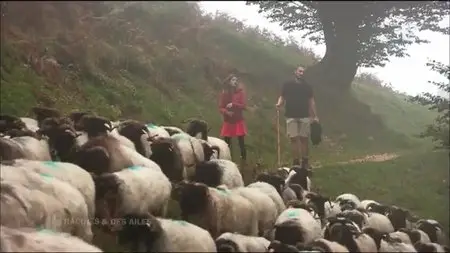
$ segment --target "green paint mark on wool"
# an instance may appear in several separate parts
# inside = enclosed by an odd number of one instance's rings
[[[153,128],[152,129],[159,127],[153,124],[154,123],[150,123],[145,125],[149,128]]]
[[[228,195],[229,193],[230,192],[226,189],[220,188],[214,188],[217,192],[223,195]]]
[[[137,165],[135,165],[133,166],[127,168],[131,170],[139,170],[145,167]]]
[[[41,233],[54,234],[55,234],[55,232],[51,230],[45,228],[41,225],[40,225],[36,228],[37,232]]]
[[[296,209],[292,209],[288,211],[287,216],[290,218],[294,218],[299,216],[300,214],[298,210]]]
[[[183,220],[171,220],[174,222],[179,224],[183,226],[187,226],[188,224],[189,223]]]
[[[57,162],[51,161],[44,161],[43,164],[50,167],[55,169],[59,167],[58,166]]]
[[[49,179],[53,177],[52,175],[45,173],[38,173],[45,178]]]
[[[171,136],[172,139],[179,139],[177,140],[184,139],[189,139],[191,136],[187,134],[183,133],[178,133]]]

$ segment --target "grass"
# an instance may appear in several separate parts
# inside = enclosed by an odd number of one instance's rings
[[[335,165],[328,165],[316,170],[313,179],[313,184],[319,188],[321,193],[335,197],[343,193],[348,192],[355,193],[361,200],[366,199],[371,199],[388,204],[394,204],[408,209],[420,217],[428,219],[435,219],[441,223],[448,233],[449,219],[448,215],[449,209],[449,152],[432,152],[428,151],[418,153],[406,154],[396,159],[383,162],[370,162],[359,164]]]

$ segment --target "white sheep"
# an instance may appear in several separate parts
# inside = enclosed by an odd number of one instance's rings
[[[445,233],[443,227],[438,221],[431,219],[420,219],[415,223],[415,227],[425,232],[429,237],[432,243],[437,243],[443,245],[447,245],[448,243],[448,237]]]
[[[217,252],[214,241],[208,231],[194,224],[181,220],[174,220],[154,217],[152,216],[137,216],[129,215],[125,217],[124,225],[118,234],[119,243],[123,245],[131,245],[131,250],[135,252]]]
[[[218,154],[216,152],[213,156],[213,158],[227,160],[232,160],[231,153],[231,151],[227,143],[223,140],[219,138],[211,136],[208,136],[207,138],[207,142],[211,144],[213,146],[218,147],[219,151]]]
[[[339,202],[341,206],[341,202],[345,203],[346,202],[350,202],[354,203],[355,208],[359,206],[361,206],[360,200],[356,195],[349,193],[345,193],[336,197],[335,202]]]
[[[312,242],[312,241],[321,237],[321,226],[319,222],[306,210],[301,208],[288,208],[280,214],[275,223],[275,239],[283,243],[290,244],[294,245],[299,242],[308,243]]]
[[[389,234],[377,231],[378,230],[371,228],[367,227],[362,230],[365,234],[366,234],[373,238],[378,250],[378,252],[416,252],[416,250],[413,245],[407,243],[403,243],[400,239],[391,237],[390,236]]]
[[[177,127],[173,126],[159,126],[166,130],[169,134],[171,137],[174,134],[184,134],[182,133],[186,134],[183,130]]]
[[[86,241],[90,242],[92,238],[92,234],[86,201],[81,193],[75,188],[69,184],[47,174],[34,172],[25,167],[2,165],[0,172],[2,181],[9,182],[24,186],[44,192],[58,199],[63,205],[65,210],[69,212],[74,222],[73,227],[74,227],[73,234],[78,236]]]
[[[427,233],[419,229],[411,228],[413,229],[402,228],[397,231],[390,233],[390,236],[394,238],[399,238],[403,242],[407,243],[408,239],[412,245],[413,243],[413,245],[418,242],[425,243],[429,243],[431,242],[430,238]]]
[[[104,219],[113,218],[111,219],[119,218],[127,214],[137,214],[135,215],[150,213],[159,216],[165,216],[166,214],[172,188],[171,184],[167,177],[160,171],[154,169],[141,166],[133,166],[117,172],[102,174],[94,177],[96,192],[96,207],[97,213],[96,218]],[[106,220],[108,225],[111,225],[113,229],[116,224],[110,223],[110,220]],[[109,197],[114,195],[113,202]]]
[[[163,137],[169,138],[171,136],[167,130],[163,127],[155,125],[155,124],[150,123],[146,124],[146,125],[150,133],[150,136]]]
[[[19,136],[21,137],[5,138],[1,138],[2,146],[1,157],[5,160],[20,158],[35,160],[47,161],[52,160],[50,153],[49,145],[47,140],[43,139],[39,140],[34,137],[28,136]],[[12,151],[14,155],[10,156]]]
[[[337,242],[346,247],[349,252],[377,252],[378,250],[377,246],[374,239],[370,235],[363,233],[359,226],[349,219],[344,217],[332,217],[328,219],[328,223],[324,226],[323,231],[323,238],[328,240]],[[366,228],[369,229],[374,229],[370,228]]]
[[[230,190],[230,191],[239,195],[249,200],[254,206],[258,216],[258,228],[260,236],[267,235],[273,227],[278,216],[277,208],[275,204],[269,196],[256,188],[240,187],[235,188]]]
[[[215,240],[216,246],[219,252],[267,252],[270,241],[263,237],[250,236],[242,235],[238,233],[234,233],[226,232],[221,235]]]
[[[280,195],[277,191],[277,189],[271,185],[265,182],[255,182],[246,186],[246,187],[251,188],[256,188],[258,189],[269,196],[275,204],[277,208],[277,214],[280,215],[286,208],[286,207],[283,200]]]
[[[186,174],[188,178],[192,177],[195,171],[195,165],[200,162],[205,161],[203,146],[200,140],[183,133],[184,134],[173,134],[170,138],[174,139],[181,152],[182,157],[184,166],[185,166]]]
[[[247,199],[235,193],[223,188],[214,188],[208,187],[204,184],[200,183],[188,182],[183,181],[179,184],[178,189],[179,194],[178,198],[181,211],[182,219],[196,224],[209,231],[214,238],[218,237],[221,232],[237,232],[246,235],[258,235],[258,214],[253,204]]]
[[[37,120],[31,118],[25,117],[21,117],[20,120],[25,123],[26,127],[30,130],[34,132],[35,132],[39,129],[38,122]]]
[[[196,165],[194,174],[192,178],[193,181],[204,183],[210,187],[216,187],[219,185],[226,185],[226,187],[230,189],[244,186],[244,181],[239,169],[235,163],[229,160],[219,159],[212,159],[209,161],[201,162]]]
[[[52,176],[71,185],[77,189],[84,197],[88,208],[89,218],[93,218],[95,213],[95,187],[94,182],[91,176],[87,171],[76,165],[71,163],[64,162],[44,161],[40,161],[20,159],[13,160],[12,166],[19,166],[27,168],[29,170],[39,173],[44,173]]]
[[[93,245],[87,243],[74,236],[67,233],[56,232],[45,229],[23,228],[12,228],[4,226],[0,226],[0,236],[1,240],[0,247],[0,252],[102,252],[102,250]]]
[[[364,209],[368,210],[369,205],[381,205],[380,203],[374,200],[362,200],[360,203],[359,207]]]

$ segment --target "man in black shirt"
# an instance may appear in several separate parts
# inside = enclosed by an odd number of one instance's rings
[[[309,155],[309,148],[310,124],[314,121],[319,121],[316,113],[315,102],[312,87],[303,79],[304,68],[301,66],[295,70],[295,79],[284,83],[282,89],[281,94],[276,105],[278,111],[284,103],[285,107],[286,126],[287,134],[291,141],[293,160],[294,158],[293,165],[300,165],[300,156],[302,159],[301,166],[309,169],[309,163],[308,159]]]

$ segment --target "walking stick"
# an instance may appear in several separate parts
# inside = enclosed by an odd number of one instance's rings
[[[277,109],[277,141],[277,160],[278,166],[281,166],[281,162],[280,161],[281,157],[280,142],[280,111],[281,110]]]

